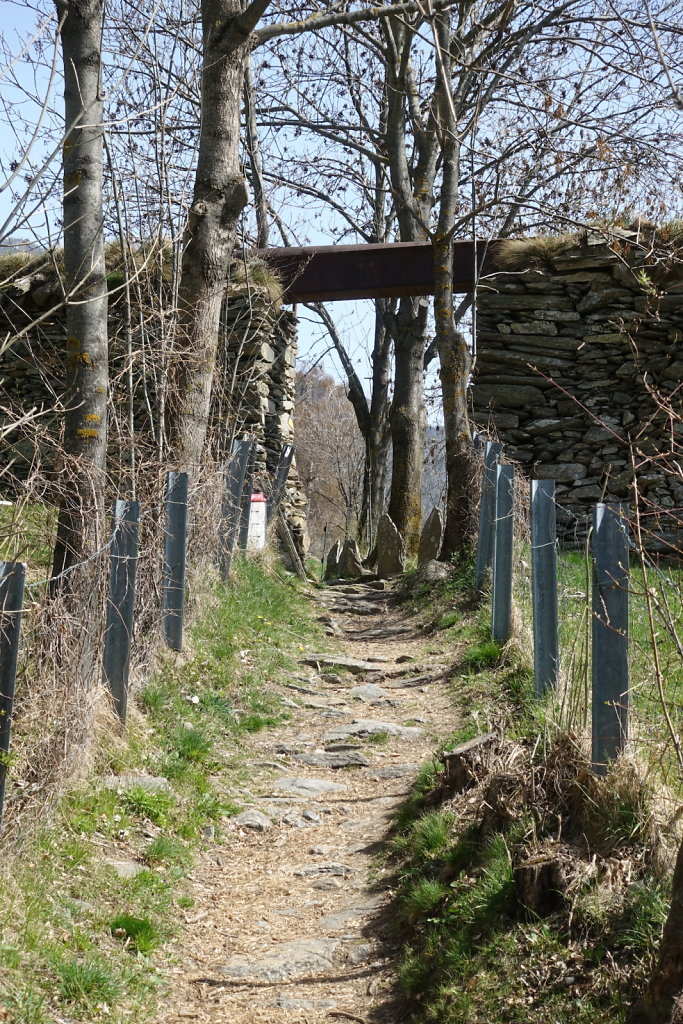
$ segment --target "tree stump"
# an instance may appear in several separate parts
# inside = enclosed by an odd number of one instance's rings
[[[492,751],[498,738],[497,733],[491,732],[479,736],[458,746],[452,750],[442,752],[441,759],[444,765],[443,782],[443,789],[450,794],[462,792],[476,784],[486,755]]]
[[[547,916],[562,908],[567,887],[567,877],[563,861],[557,856],[536,855],[517,865],[513,872],[518,902],[529,912],[539,917]]]

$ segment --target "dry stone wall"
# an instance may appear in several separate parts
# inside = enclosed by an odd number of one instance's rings
[[[586,237],[571,244],[551,241],[535,250],[530,241],[507,245],[498,262],[515,266],[483,281],[477,300],[477,354],[473,393],[475,419],[480,428],[493,427],[511,458],[522,464],[529,477],[556,479],[560,521],[567,535],[583,536],[590,506],[598,500],[632,501],[631,451],[635,453],[642,504],[652,533],[677,534],[677,519],[683,519],[683,475],[674,464],[683,429],[683,411],[680,398],[683,379],[683,272],[677,252],[657,253],[655,243],[626,230],[608,241],[602,236]]]
[[[266,487],[284,445],[292,443],[297,329],[295,315],[281,308],[273,282],[245,282],[243,272],[236,267],[236,281],[228,287],[222,313],[222,341],[212,402],[212,428],[217,439],[247,432],[257,440],[256,477]],[[64,357],[65,343],[64,318],[59,279],[51,268],[23,274],[17,273],[0,288],[0,341],[7,338],[7,346],[0,354],[0,427],[13,422],[32,408],[43,412],[37,421],[0,439],[0,486],[9,491],[34,470],[49,480],[59,440],[65,373]],[[152,457],[163,426],[163,380],[168,361],[169,314],[162,315],[150,301],[149,308],[134,311],[130,352],[119,291],[110,298],[111,446],[131,444],[126,433],[131,380],[135,444],[141,458]],[[294,462],[282,504],[300,556],[304,556],[308,548],[306,501]]]

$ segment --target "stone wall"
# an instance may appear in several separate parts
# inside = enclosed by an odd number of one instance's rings
[[[678,440],[683,434],[683,410],[679,396],[683,379],[683,268],[675,246],[664,246],[658,236],[623,231],[606,241],[603,234],[568,240],[543,240],[506,243],[496,260],[505,269],[482,282],[477,300],[477,351],[473,393],[475,419],[480,428],[493,427],[511,458],[521,463],[530,477],[556,479],[560,522],[568,534],[583,535],[590,506],[598,500],[632,501],[631,452],[635,452],[643,511],[649,514],[648,527],[675,533],[678,510],[683,521],[683,475],[674,465]],[[671,416],[681,412],[682,421],[673,423]]]
[[[233,435],[248,433],[257,439],[257,477],[266,486],[283,446],[292,442],[297,329],[294,315],[280,306],[276,284],[257,272],[255,281],[246,282],[242,268],[234,267],[234,281],[228,287],[222,313],[222,340],[212,402],[212,433],[218,455]],[[15,275],[0,287],[0,339],[8,338],[8,346],[0,355],[0,426],[15,421],[23,412],[35,408],[44,412],[34,424],[15,431],[0,442],[0,484],[9,492],[34,471],[49,479],[59,440],[65,373],[63,307],[58,308],[61,300],[59,279],[49,267]],[[163,379],[169,356],[167,339],[172,318],[153,304],[133,310],[131,358],[129,354],[120,290],[110,296],[110,373],[111,377],[110,432],[112,463],[116,466],[119,445],[130,448],[130,433],[127,426],[131,376],[132,380],[135,445],[140,461],[156,458],[159,437],[163,432]],[[308,547],[305,513],[307,504],[294,463],[282,504],[299,552],[303,557]]]

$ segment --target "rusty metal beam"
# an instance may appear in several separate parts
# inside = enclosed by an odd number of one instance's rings
[[[296,303],[433,294],[434,288],[432,247],[430,241],[397,243],[264,249],[251,252],[265,261],[279,276],[284,286],[284,303]],[[454,245],[454,291],[464,293],[472,290],[475,277],[475,244],[471,241],[456,241]],[[476,247],[480,273],[491,272],[491,243],[479,242]]]

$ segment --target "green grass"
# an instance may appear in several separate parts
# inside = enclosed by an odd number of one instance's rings
[[[286,669],[293,669],[301,648],[315,632],[297,584],[268,572],[261,564],[239,560],[228,588],[216,586],[204,596],[202,617],[189,628],[189,642],[182,660],[169,654],[142,691],[141,714],[130,717],[125,740],[113,732],[104,735],[97,766],[101,774],[150,774],[170,779],[170,790],[133,785],[105,786],[95,777],[64,796],[53,823],[37,827],[21,853],[0,875],[0,1018],[12,1024],[51,1024],[58,1019],[88,1024],[144,1022],[153,1016],[163,978],[159,972],[163,945],[177,933],[184,911],[194,905],[185,881],[207,824],[215,827],[211,842],[220,842],[222,821],[241,809],[234,791],[247,780],[248,735],[283,720],[272,685]],[[146,866],[134,878],[121,878],[102,858],[104,849],[121,849],[121,856]]]
[[[530,841],[543,839],[542,822],[530,807],[501,830],[483,836],[468,807],[468,794],[444,805],[437,758],[422,769],[407,800],[396,813],[388,861],[394,873],[396,937],[403,949],[399,971],[400,985],[415,1024],[527,1024],[625,1024],[629,1000],[638,991],[652,966],[666,907],[666,894],[644,868],[630,885],[614,884],[587,870],[585,884],[572,894],[572,922],[564,908],[545,920],[532,919],[517,899],[512,863],[524,857]],[[535,746],[538,736],[554,736],[554,700],[535,700],[530,660],[524,637],[501,647],[490,640],[488,600],[474,602],[469,577],[464,572],[429,605],[413,595],[414,607],[440,631],[432,636],[446,656],[453,651],[456,659],[449,677],[451,696],[463,723],[442,747],[450,749],[488,730],[491,720],[503,726],[508,737],[518,739],[521,749],[535,750],[535,765],[542,767],[546,744]],[[574,783],[563,782],[573,820],[563,820],[564,832],[574,831],[579,847],[600,858],[630,857],[633,850],[649,849],[652,838],[649,792],[626,769],[613,773],[608,784],[578,774]],[[575,554],[560,577],[568,607],[560,621],[563,638],[576,640],[576,666],[585,669],[581,609],[585,606],[586,566]],[[530,622],[521,594],[523,619]],[[577,865],[584,855],[577,849]]]
[[[127,914],[120,914],[113,918],[110,924],[110,929],[112,936],[123,941],[128,949],[135,952],[146,954],[153,952],[160,942],[160,935],[158,930],[149,918],[142,918]]]
[[[27,563],[29,579],[49,574],[56,526],[56,508],[36,502],[31,503],[15,501],[11,506],[0,506],[0,558],[9,561],[23,561]]]
[[[53,969],[55,973],[59,998],[68,1005],[87,1011],[100,1009],[104,1006],[108,1007],[118,999],[120,992],[120,981],[107,963],[99,957],[92,957],[81,960],[74,957],[55,963]]]
[[[672,565],[659,569],[648,567],[644,573],[634,557],[631,568],[629,622],[630,710],[630,735],[648,738],[641,753],[650,760],[652,769],[666,784],[680,795],[683,790],[672,741],[662,709],[662,696],[675,733],[679,736],[683,731],[683,659],[680,652],[679,624],[683,616],[683,570]],[[559,630],[562,672],[569,685],[561,711],[563,724],[569,729],[580,729],[588,724],[590,714],[591,666],[590,662],[591,600],[592,579],[590,562],[582,552],[561,552],[558,561],[559,601]],[[647,592],[651,595],[651,608],[656,639],[653,638],[648,609]],[[658,690],[655,659],[655,643],[660,672],[662,694]]]

